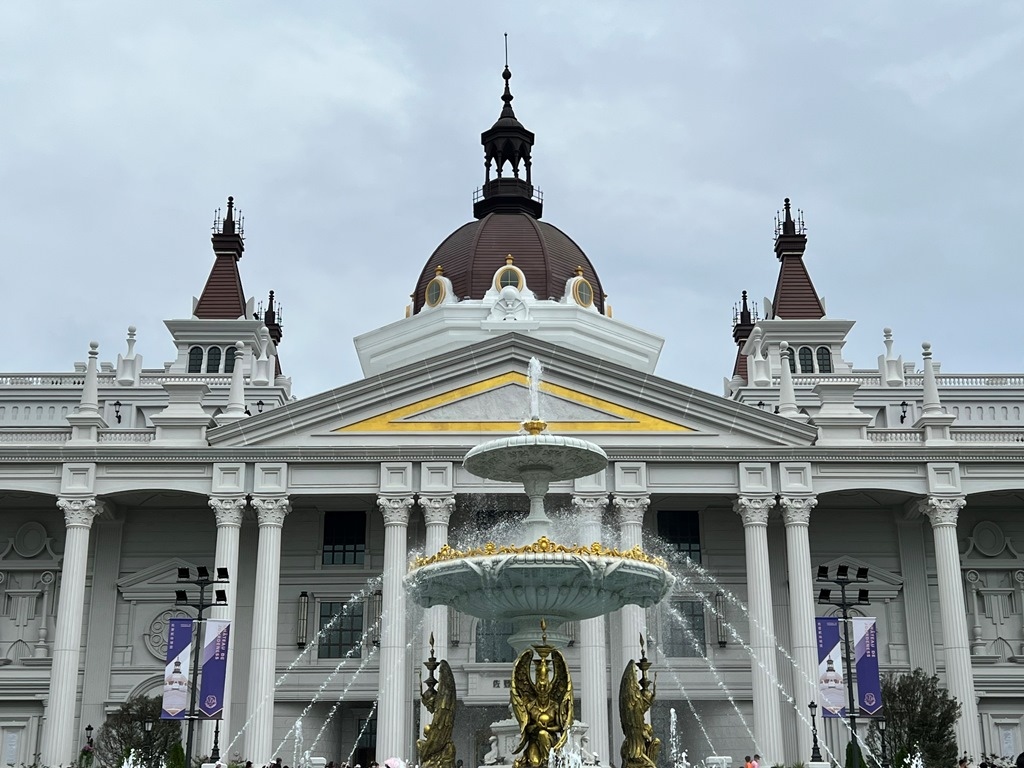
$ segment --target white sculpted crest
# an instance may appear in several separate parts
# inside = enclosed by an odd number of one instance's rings
[[[443,496],[420,496],[419,501],[419,505],[423,510],[425,523],[429,525],[438,524],[443,525],[447,525],[455,505],[455,498],[452,494]]]
[[[251,503],[257,514],[259,526],[282,526],[285,518],[291,509],[289,499],[285,497],[273,497],[271,498],[253,498]]]
[[[770,511],[776,504],[776,499],[770,496],[766,497],[752,497],[740,496],[734,503],[735,509],[742,519],[744,526],[755,525],[767,525]]]
[[[613,502],[618,512],[622,522],[631,523],[642,524],[645,513],[650,503],[650,498],[647,494],[640,496],[624,496],[614,495]]]
[[[217,526],[230,526],[237,527],[241,526],[244,508],[247,502],[245,497],[209,497],[208,504],[214,512]]]
[[[809,520],[812,509],[817,505],[817,501],[816,497],[781,497],[780,502],[783,509],[785,525],[805,525],[809,524]]]
[[[409,520],[410,510],[414,503],[414,498],[410,496],[404,497],[378,496],[377,503],[382,513],[386,525],[407,525]]]
[[[930,519],[933,527],[944,526],[956,526],[959,511],[968,503],[965,497],[930,497],[922,503],[923,511]]]
[[[97,507],[97,501],[94,497],[77,499],[59,498],[56,505],[64,512],[66,527],[81,527],[90,528],[96,515],[102,510]]]

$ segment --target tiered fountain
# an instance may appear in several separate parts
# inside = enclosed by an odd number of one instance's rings
[[[593,475],[606,467],[608,460],[602,448],[585,440],[549,434],[539,415],[539,362],[530,360],[531,418],[523,423],[523,433],[483,443],[467,453],[462,466],[478,477],[523,484],[531,506],[513,541],[460,551],[445,545],[439,552],[416,560],[406,582],[411,597],[422,606],[448,605],[473,617],[511,621],[516,629],[509,641],[521,656],[513,671],[513,705],[516,709],[516,679],[533,690],[532,681],[522,679],[522,661],[532,646],[542,657],[534,662],[539,674],[547,674],[547,655],[556,670],[561,657],[554,648],[565,645],[568,637],[558,629],[565,623],[607,614],[631,603],[647,608],[667,596],[675,580],[663,561],[637,547],[624,551],[594,543],[587,545],[552,540],[552,524],[543,506],[550,483]],[[528,675],[530,657],[525,657]]]

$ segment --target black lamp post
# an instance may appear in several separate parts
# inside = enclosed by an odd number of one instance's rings
[[[818,732],[816,726],[816,711],[818,706],[815,701],[811,701],[808,705],[810,711],[812,728],[812,745],[811,762],[823,762],[818,740]]]
[[[818,603],[837,607],[841,610],[844,633],[844,660],[848,699],[848,716],[853,742],[853,768],[860,768],[861,762],[857,728],[856,701],[854,692],[853,669],[851,657],[850,624],[849,608],[856,606],[869,605],[868,589],[859,589],[856,601],[847,597],[847,587],[853,583],[866,583],[868,579],[868,567],[857,567],[855,576],[849,575],[850,566],[844,564],[836,567],[835,577],[830,577],[828,565],[818,566],[817,580],[836,584],[840,589],[840,599],[832,600],[831,589],[820,589]]]
[[[886,726],[886,722],[884,718],[879,718],[876,722],[880,738],[880,744],[882,759],[882,768],[890,768],[890,765],[888,757],[887,745],[885,736]]]
[[[85,731],[87,738],[87,743],[90,747],[93,746],[93,733],[94,729],[92,725],[90,724],[86,726]]]
[[[147,719],[143,724],[145,735],[144,739],[145,761],[147,768],[152,766],[153,757],[152,731],[155,723],[151,720]]]
[[[219,742],[219,727],[220,719],[216,719],[215,724],[214,739],[212,748],[210,754],[210,760],[215,763],[219,762],[220,757]]]
[[[211,602],[207,596],[207,591],[212,585],[227,584],[229,580],[227,567],[216,567],[216,578],[212,578],[207,567],[198,565],[193,575],[191,567],[179,567],[177,582],[181,584],[192,584],[200,588],[197,602],[190,600],[186,590],[176,590],[175,605],[192,607],[198,612],[198,619],[194,622],[196,629],[193,650],[193,662],[190,680],[190,704],[187,718],[188,722],[185,755],[185,766],[192,766],[192,760],[195,723],[197,719],[196,705],[203,636],[204,614],[209,608],[227,605],[226,589],[214,589],[214,598]]]

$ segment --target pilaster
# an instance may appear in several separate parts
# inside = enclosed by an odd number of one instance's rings
[[[626,487],[628,491],[614,493],[612,500],[618,522],[620,545],[623,550],[642,545],[643,523],[651,499],[646,492],[646,472],[633,474],[638,478],[632,483],[622,483],[622,469],[617,465],[617,488]],[[640,636],[647,637],[646,611],[638,605],[624,605],[618,612],[619,637],[612,641],[615,648],[613,659],[613,680],[617,680],[629,659],[636,658]],[[612,732],[616,740],[621,733],[621,720],[618,707],[612,707]],[[608,756],[609,763],[615,758],[617,751]],[[637,493],[642,487],[643,493]]]

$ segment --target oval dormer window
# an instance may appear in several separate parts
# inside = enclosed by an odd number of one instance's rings
[[[434,277],[427,285],[425,292],[425,303],[430,307],[435,307],[442,303],[446,294],[446,287],[444,281],[439,277]]]
[[[587,308],[593,304],[594,294],[592,286],[586,279],[581,277],[575,283],[573,287],[573,296],[576,303],[581,306]]]
[[[523,276],[520,270],[512,266],[506,266],[499,271],[495,278],[495,289],[500,292],[502,288],[510,286],[522,291],[523,286]]]

